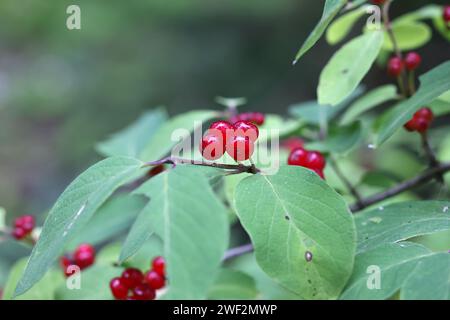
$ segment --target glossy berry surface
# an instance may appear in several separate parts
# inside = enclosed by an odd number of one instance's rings
[[[224,146],[226,143],[227,136],[230,136],[234,130],[234,126],[230,123],[226,121],[217,121],[213,123],[212,123],[209,129],[210,129],[209,132],[214,134],[217,135],[220,131],[223,140]],[[213,131],[217,129],[217,132]]]
[[[450,23],[450,5],[446,5],[444,8],[443,14],[443,18],[444,20],[447,24]]]
[[[393,57],[388,61],[387,70],[388,74],[393,77],[397,77],[403,72],[404,68],[404,64],[403,60],[399,57]]]
[[[426,132],[429,128],[434,118],[434,114],[430,108],[425,107],[419,110],[413,115],[412,119],[407,122],[404,126],[406,130],[411,132],[416,131],[420,133],[422,133]]]
[[[79,266],[80,270],[88,267],[92,265],[95,261],[95,250],[91,245],[87,244],[83,244],[79,246],[78,246],[73,255],[74,263]]]
[[[34,229],[35,225],[35,220],[33,216],[31,215],[24,215],[15,219],[14,223],[14,227],[23,229],[26,233],[29,233]]]
[[[207,133],[202,139],[200,145],[200,151],[203,157],[208,160],[216,160],[223,156],[224,150],[224,145],[223,140],[220,136],[212,134]]]
[[[155,271],[153,270],[149,270],[145,275],[144,280],[149,286],[155,290],[157,290],[163,288],[165,284],[165,280],[164,277]]]
[[[111,292],[115,299],[121,300],[125,300],[128,296],[128,288],[123,282],[121,278],[117,277],[113,278],[110,282],[110,286]]]
[[[239,121],[234,124],[235,134],[248,136],[252,141],[256,141],[256,140],[259,136],[259,131],[258,127],[251,122],[249,121]]]
[[[404,61],[406,69],[410,71],[412,71],[418,68],[420,65],[422,61],[422,59],[420,55],[418,53],[414,52],[411,52],[407,54]]]
[[[149,285],[141,283],[134,288],[133,291],[131,298],[133,300],[154,300],[156,295],[155,292]]]
[[[303,166],[306,164],[306,160],[308,153],[308,151],[307,151],[301,147],[293,150],[292,150],[288,158],[288,164],[291,165]]]
[[[25,230],[19,227],[15,227],[12,232],[12,236],[17,240],[20,240],[25,238],[28,234]]]
[[[320,152],[314,151],[312,151],[307,154],[306,162],[309,167],[310,168],[314,169],[323,170],[325,166],[325,160],[323,156]]]
[[[122,282],[124,285],[130,289],[132,289],[141,284],[143,280],[144,276],[142,272],[138,269],[134,268],[128,268],[123,271],[121,276]]]
[[[323,179],[325,178],[323,173],[323,169],[324,169],[326,165],[326,161],[324,157],[320,152],[316,151],[311,151],[307,150],[302,147],[292,150],[288,158],[288,164],[291,165],[301,166],[309,169],[315,172]]]
[[[156,272],[163,277],[165,277],[165,259],[161,256],[156,256],[152,261],[152,270]]]
[[[236,161],[244,161],[249,159],[253,153],[254,149],[254,143],[248,136],[236,135],[233,139],[227,146],[227,153]]]

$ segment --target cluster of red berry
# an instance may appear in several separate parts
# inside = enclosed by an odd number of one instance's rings
[[[78,266],[82,270],[92,265],[95,261],[95,250],[93,246],[89,244],[82,244],[77,247],[73,253],[67,254],[60,258],[60,263],[67,278],[76,271],[68,267],[74,265]]]
[[[248,112],[244,113],[241,113],[234,116],[230,118],[230,123],[235,123],[239,121],[246,121],[254,123],[254,124],[259,126],[263,125],[265,121],[265,117],[263,113],[257,112]]]
[[[203,137],[200,144],[200,151],[203,157],[208,160],[216,160],[223,156],[225,151],[236,161],[241,161],[248,160],[253,153],[254,149],[254,144],[260,134],[257,125],[250,121],[240,120],[232,123],[225,121],[217,121],[211,124],[211,125]]]
[[[411,132],[416,131],[420,133],[426,132],[434,118],[434,115],[431,109],[427,107],[424,107],[419,110],[414,114],[412,119],[407,122],[404,126],[406,130]]]
[[[15,239],[20,240],[24,239],[26,237],[31,234],[35,226],[35,220],[33,216],[31,215],[24,215],[19,217],[14,220],[14,226],[11,234]]]
[[[388,62],[387,69],[389,75],[393,77],[399,77],[404,70],[413,71],[419,67],[422,61],[421,56],[415,52],[411,52],[406,55],[405,60],[397,56],[392,57]]]
[[[128,268],[123,271],[120,277],[116,277],[111,280],[110,285],[111,292],[115,299],[120,300],[154,300],[156,296],[156,290],[162,289],[165,285],[166,281],[165,272],[165,261],[163,257],[159,256],[154,258],[151,265],[151,269],[144,274],[139,269],[133,268]]]
[[[319,175],[323,179],[325,179],[323,171],[326,165],[326,162],[324,157],[320,152],[316,151],[311,151],[307,150],[302,147],[300,147],[291,151],[291,152],[288,158],[288,164],[293,165],[305,167],[313,171]]]

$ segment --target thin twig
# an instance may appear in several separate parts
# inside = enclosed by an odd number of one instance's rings
[[[261,171],[253,165],[233,164],[226,164],[189,159],[178,158],[169,156],[156,161],[148,162],[143,165],[144,167],[149,166],[155,166],[163,164],[172,164],[174,167],[178,164],[189,164],[201,166],[205,166],[227,170],[231,170],[235,173],[250,173],[255,174]]]
[[[357,204],[361,204],[362,198],[358,191],[356,189],[352,184],[346,177],[340,169],[335,160],[331,155],[329,159],[331,165],[333,169],[337,175],[344,184],[348,190],[353,196],[355,199]]]
[[[444,164],[440,164],[436,167],[431,168],[425,171],[421,174],[411,179],[397,185],[385,191],[366,198],[362,199],[360,204],[356,203],[350,206],[351,212],[356,212],[361,210],[369,206],[387,199],[397,195],[403,192],[414,188],[424,184],[438,176],[442,176],[443,173],[450,171],[450,163],[446,163]]]
[[[232,248],[226,251],[222,259],[223,262],[234,258],[244,254],[249,253],[253,251],[253,245],[250,243],[238,247]]]
[[[421,133],[421,137],[422,143],[423,148],[429,163],[429,168],[434,168],[439,167],[439,162],[430,144],[429,138],[427,132],[427,131]],[[444,180],[441,174],[436,176],[436,177],[440,183],[444,183]]]

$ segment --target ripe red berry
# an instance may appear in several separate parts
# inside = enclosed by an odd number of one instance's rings
[[[450,5],[446,5],[444,8],[443,13],[443,17],[444,21],[448,24],[450,21]]]
[[[371,0],[372,3],[378,5],[382,5],[384,4],[386,0]]]
[[[76,249],[73,255],[74,260],[75,264],[79,266],[80,269],[84,269],[88,267],[94,263],[95,261],[95,250],[91,245],[87,244],[82,244]]]
[[[16,228],[20,228],[28,234],[29,233],[34,229],[35,225],[35,220],[33,216],[31,215],[24,215],[15,219],[14,224]]]
[[[253,123],[259,126],[264,124],[265,120],[265,115],[259,112],[245,112],[247,113],[242,113],[232,117],[230,120],[231,123],[235,123],[239,121],[248,121]]]
[[[434,118],[434,115],[431,109],[427,107],[425,107],[420,109],[413,115],[416,117],[421,117],[426,119],[431,122]]]
[[[248,121],[239,121],[234,124],[235,132],[236,135],[244,135],[249,137],[251,141],[256,141],[259,135],[259,130],[257,126],[252,123]]]
[[[325,159],[321,153],[316,151],[309,151],[306,158],[307,166],[308,168],[322,170],[324,169],[325,165],[326,164]]]
[[[143,273],[139,270],[135,268],[128,268],[123,271],[121,275],[122,282],[127,288],[132,289],[142,283],[144,277]]]
[[[165,284],[165,280],[163,276],[160,275],[160,274],[153,270],[149,270],[145,275],[144,280],[149,286],[155,290],[157,290],[163,288]]]
[[[249,120],[259,126],[263,125],[265,121],[265,117],[263,113],[258,112],[254,112],[252,115],[251,120]]]
[[[26,237],[28,234],[25,230],[20,227],[15,227],[12,232],[12,235],[15,239],[20,240]]]
[[[157,272],[157,273],[163,277],[165,277],[165,260],[162,256],[158,256],[153,259],[151,267],[153,271]]]
[[[406,55],[404,62],[407,69],[407,70],[411,71],[417,69],[421,63],[422,62],[422,58],[421,57],[418,53],[414,52],[411,52]]]
[[[131,298],[133,300],[151,300],[155,299],[156,295],[155,290],[152,289],[149,285],[141,283],[134,288],[133,291]]]
[[[388,74],[393,77],[398,77],[403,71],[404,67],[404,63],[401,58],[396,56],[397,57],[392,57],[388,62],[387,71],[388,69]]]
[[[127,298],[128,294],[128,287],[124,284],[122,279],[118,277],[111,279],[109,286],[110,284],[110,289],[114,298],[120,300],[124,300]]]
[[[429,127],[432,121],[433,121],[434,115],[431,109],[426,107],[419,109],[413,116],[412,119],[407,122],[404,126],[405,129],[410,132],[415,131],[422,133],[428,130]]]
[[[404,127],[407,131],[412,132],[416,130],[415,121],[416,120],[412,119],[408,121],[404,126]]]
[[[223,142],[223,138],[217,135],[207,133],[202,139],[201,143],[200,144],[200,151],[203,157],[208,160],[216,160],[223,156],[224,151]]]
[[[288,158],[288,164],[291,165],[303,166],[306,164],[307,154],[308,156],[308,151],[307,151],[301,147],[302,148],[299,148],[292,150]]]
[[[426,119],[421,117],[419,117],[415,119],[414,118],[416,130],[420,133],[422,133],[428,130],[429,126],[430,126],[430,122]]]
[[[227,146],[227,153],[236,161],[244,161],[249,159],[253,153],[254,149],[254,142],[247,136],[239,135],[235,135],[233,139]]]
[[[60,259],[60,264],[63,270],[66,277],[68,277],[73,274],[73,273],[72,269],[69,273],[68,267],[75,264],[72,260],[65,256],[62,256]]]

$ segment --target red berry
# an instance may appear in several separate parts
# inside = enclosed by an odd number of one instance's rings
[[[203,157],[208,160],[216,160],[223,156],[223,152],[224,154],[223,140],[220,136],[212,134],[207,133],[202,139],[200,146],[200,151]]]
[[[143,273],[139,270],[135,268],[128,268],[123,271],[121,276],[122,282],[124,285],[130,289],[132,289],[142,283],[144,277]]]
[[[444,21],[448,24],[450,21],[450,5],[447,5],[444,7],[443,16]]]
[[[254,143],[249,136],[235,135],[233,139],[227,146],[227,153],[236,161],[243,161],[249,159],[253,153],[254,149]]]
[[[31,215],[24,215],[15,219],[15,220],[14,224],[16,228],[20,228],[24,230],[27,234],[31,232],[34,229],[35,225],[35,220],[33,216]]]
[[[86,246],[81,246],[76,249],[73,256],[74,256],[74,260],[75,264],[79,266],[80,269],[84,269],[88,267],[94,263],[95,259],[95,252],[92,246],[88,245]]]
[[[144,281],[152,288],[155,290],[157,290],[163,288],[165,284],[165,280],[163,276],[160,275],[160,274],[153,270],[149,270],[145,275]]]
[[[113,295],[115,299],[121,300],[125,300],[127,298],[128,294],[128,287],[124,284],[122,279],[118,277],[114,278],[110,281],[110,287],[112,294]]]
[[[226,121],[217,121],[213,123],[212,123],[208,131],[209,133],[213,133],[214,135],[218,135],[219,131],[221,133],[223,141],[224,147],[226,144],[226,140],[227,136],[231,136],[234,131],[234,128],[232,124]],[[217,129],[217,132],[213,131]]]
[[[133,289],[132,300],[152,300],[156,298],[155,290],[151,289],[149,285],[145,284],[139,284]]]
[[[259,131],[258,127],[251,122],[247,121],[239,121],[234,124],[235,131],[236,129],[235,134],[243,136],[244,135],[249,137],[251,141],[256,141],[259,135]]]
[[[163,165],[158,165],[149,170],[147,174],[149,178],[153,177],[161,173],[165,170],[165,166]]]
[[[383,5],[386,0],[371,0],[372,3],[378,5]]]
[[[426,107],[419,109],[414,115],[414,117],[421,117],[426,119],[430,122],[434,119],[434,115],[431,109],[427,107]]]
[[[430,123],[427,119],[420,117],[419,117],[415,119],[414,118],[416,130],[421,133],[422,133],[428,130]]]
[[[76,249],[74,253],[74,254],[78,254],[76,253],[84,251],[91,253],[91,254],[95,254],[95,249],[92,245],[88,244],[80,244]]]
[[[298,148],[293,150],[292,150],[288,158],[288,164],[291,165],[304,166],[306,163],[306,161],[308,153],[309,152],[302,148]]]
[[[60,259],[60,264],[64,272],[64,273],[68,278],[71,274],[72,276],[73,271],[69,272],[68,267],[74,264],[74,263],[72,260],[65,256],[62,256]]]
[[[251,120],[249,120],[259,126],[263,125],[265,121],[265,117],[263,113],[258,112],[254,112],[252,115]]]
[[[326,164],[325,159],[321,153],[316,151],[309,151],[306,158],[307,167],[313,169],[323,170]]]
[[[26,237],[28,234],[25,230],[20,227],[17,227],[13,229],[12,235],[15,239],[20,240]]]
[[[408,131],[412,132],[416,130],[415,121],[416,120],[412,119],[408,121],[404,126],[404,128]]]
[[[291,151],[298,148],[303,148],[304,144],[304,141],[301,139],[297,137],[292,137],[282,141],[281,145],[282,147]]]
[[[401,58],[399,57],[392,57],[389,61],[387,66],[388,74],[393,77],[398,77],[402,72],[404,68],[404,64]]]
[[[152,270],[156,272],[163,277],[165,277],[165,260],[162,256],[158,256],[154,258],[152,262]]]
[[[411,71],[417,69],[421,63],[422,62],[422,58],[421,57],[418,53],[414,52],[411,52],[406,55],[405,60],[404,62],[407,69],[407,70]]]

